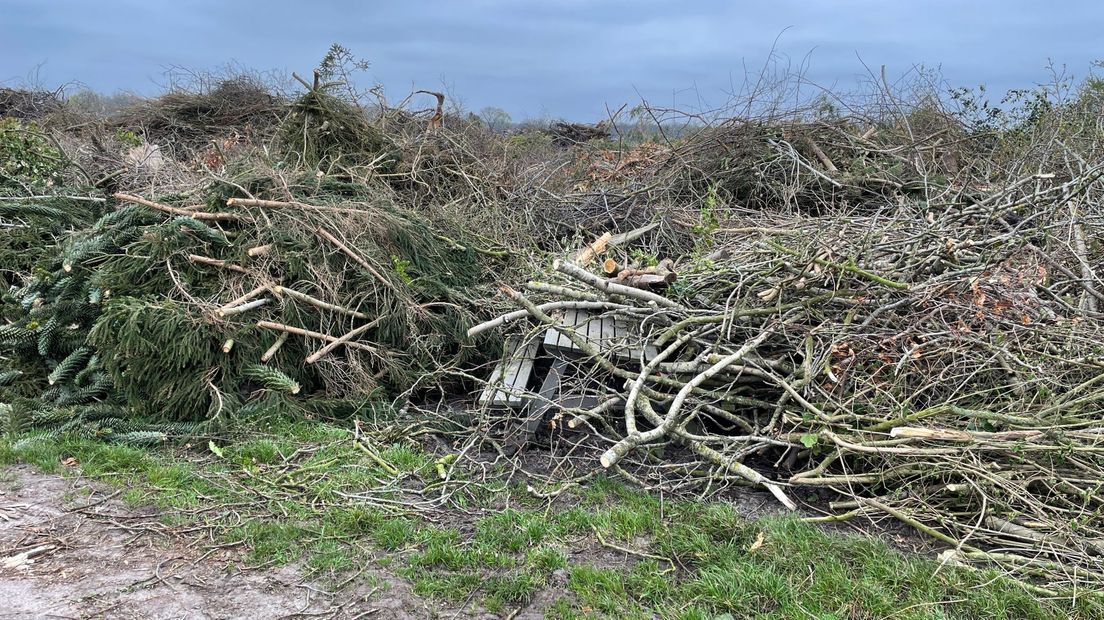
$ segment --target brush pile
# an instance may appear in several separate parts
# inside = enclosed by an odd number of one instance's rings
[[[212,138],[229,134],[241,136],[262,135],[282,120],[287,103],[272,93],[267,85],[252,77],[239,76],[217,82],[209,88],[192,91],[181,89],[169,92],[155,99],[141,102],[120,113],[112,121],[112,125],[129,130],[138,129],[149,142],[184,152],[205,146]]]
[[[34,280],[10,293],[7,315],[12,322],[0,328],[0,344],[15,355],[5,379],[25,397],[36,396],[32,415],[80,421],[114,406],[112,418],[178,421],[222,421],[256,410],[300,408],[327,414],[326,407],[356,407],[382,387],[405,389],[419,380],[431,385],[441,364],[460,363],[471,349],[458,346],[464,326],[471,323],[466,292],[485,273],[468,248],[440,243],[427,223],[376,196],[313,196],[312,203],[254,198],[223,198],[212,188],[224,210],[165,204],[126,194],[116,194],[91,226],[71,235]],[[325,395],[325,399],[287,400],[298,395]],[[109,426],[115,432],[121,425],[115,419]]]
[[[440,214],[431,221],[408,206],[392,186],[378,179],[356,182],[349,176],[378,174],[399,159],[364,114],[348,101],[316,90],[288,105],[282,132],[273,132],[277,160],[246,155],[190,178],[195,185],[152,197],[122,191],[100,196],[41,190],[17,182],[0,202],[0,222],[16,233],[0,241],[0,255],[13,258],[2,273],[7,285],[0,309],[0,396],[9,432],[34,428],[142,443],[199,432],[216,433],[239,418],[280,415],[343,417],[369,410],[387,394],[434,389],[453,382],[445,373],[479,354],[462,334],[474,321],[474,297],[484,297],[495,273],[466,240],[465,227]],[[167,102],[147,102],[157,118],[180,111],[180,97],[173,93]]]
[[[570,260],[556,260],[549,279],[502,290],[529,320],[507,322],[522,339],[543,341],[552,329],[579,351],[561,380],[560,394],[589,395],[594,406],[556,408],[545,424],[569,461],[595,469],[610,469],[645,487],[710,489],[732,483],[763,486],[789,508],[812,494],[830,498],[828,520],[893,517],[949,545],[947,562],[994,566],[1037,583],[1050,593],[1100,582],[1104,571],[1104,298],[1104,161],[1065,155],[1061,169],[1036,160],[1017,162],[1023,176],[983,183],[960,171],[953,180],[924,151],[900,157],[916,145],[877,149],[859,128],[841,123],[789,127],[807,157],[780,135],[737,139],[747,152],[759,151],[759,165],[707,176],[713,186],[729,182],[728,200],[762,205],[704,213],[694,247],[658,232],[643,246],[671,252],[662,276],[632,277],[659,256],[605,247],[606,234]],[[592,317],[630,326],[630,337],[601,346],[564,316],[585,307]],[[668,177],[703,145],[698,141],[653,164],[653,175]],[[531,386],[517,394],[530,401],[530,416],[547,397]],[[838,169],[831,160],[861,162],[867,173]],[[474,328],[473,334],[503,324],[496,320]],[[706,144],[717,144],[726,134],[716,131]],[[591,259],[605,250],[605,267]]]
[[[581,463],[583,477],[607,469],[645,486],[712,491],[733,483],[761,486],[790,508],[816,494],[828,520],[893,517],[950,545],[946,561],[1001,567],[1049,592],[1103,585],[1104,565],[1104,245],[1104,86],[1091,79],[1071,97],[1038,93],[1006,115],[946,110],[937,96],[903,101],[880,89],[867,101],[782,112],[761,99],[706,115],[646,109],[635,125],[569,126],[504,135],[442,108],[414,111],[332,94],[333,76],[320,73],[293,102],[247,80],[151,101],[80,131],[112,131],[104,136],[46,134],[19,120],[0,124],[0,413],[13,435],[32,427],[141,443],[202,431],[212,435],[241,419],[284,414],[349,418],[384,396],[414,404],[467,399],[508,334],[543,341],[549,330],[576,349],[559,393],[594,398],[550,403],[550,488]],[[520,390],[531,406],[505,413],[487,408],[463,433],[471,457],[548,401],[530,384]],[[564,318],[580,308],[627,328],[623,339],[598,347]],[[113,144],[150,151],[163,142],[165,167],[134,166]],[[450,431],[471,419],[455,415]]]
[[[21,119],[36,119],[56,112],[62,107],[58,98],[58,93],[54,92],[37,91],[0,87],[0,117],[5,117]]]

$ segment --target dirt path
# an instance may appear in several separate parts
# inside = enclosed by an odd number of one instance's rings
[[[199,545],[188,545],[181,532],[170,532],[155,512],[129,509],[110,492],[88,481],[39,473],[25,466],[0,468],[0,619],[33,618],[207,619],[342,618],[492,618],[496,616],[438,606],[412,594],[406,581],[382,571],[364,574],[339,594],[329,593],[322,584],[304,581],[295,567],[260,570],[239,570],[243,559],[232,550],[210,552]]]

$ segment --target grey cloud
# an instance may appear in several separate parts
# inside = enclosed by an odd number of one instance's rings
[[[1017,0],[903,2],[866,0],[743,2],[712,0],[693,2],[565,0],[478,0],[467,2],[436,0],[375,3],[329,0],[307,3],[285,0],[263,2],[112,0],[0,0],[0,81],[17,81],[45,60],[40,76],[48,86],[78,79],[97,89],[154,92],[167,66],[212,69],[231,61],[259,69],[308,70],[335,40],[374,62],[368,77],[380,81],[394,97],[403,97],[412,86],[435,88],[448,84],[470,109],[496,104],[519,117],[544,114],[583,119],[601,118],[607,104],[614,107],[645,97],[659,105],[716,105],[742,83],[744,70],[758,71],[778,39],[775,53],[818,84],[851,89],[865,74],[864,62],[899,76],[917,64],[940,67],[950,84],[989,84],[994,92],[1048,80],[1046,65],[1050,58],[1083,76],[1095,56],[1096,31],[1104,21],[1104,4],[1081,0],[1055,5]]]

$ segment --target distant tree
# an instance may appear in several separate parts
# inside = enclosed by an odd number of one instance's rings
[[[491,131],[501,131],[512,125],[512,118],[508,112],[501,108],[492,106],[486,106],[479,112],[479,116]]]

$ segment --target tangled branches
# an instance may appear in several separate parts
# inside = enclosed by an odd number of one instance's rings
[[[1031,175],[971,201],[893,205],[849,215],[763,214],[730,219],[715,231],[713,260],[693,256],[676,264],[679,278],[664,294],[622,286],[566,261],[554,266],[559,283],[529,283],[533,296],[598,301],[596,316],[634,326],[627,338],[597,347],[584,332],[515,290],[506,292],[535,321],[534,336],[549,328],[564,335],[581,350],[563,393],[590,393],[601,403],[589,409],[560,408],[569,428],[584,430],[602,468],[615,468],[642,485],[706,486],[736,481],[764,486],[790,508],[800,489],[824,489],[835,495],[827,520],[890,515],[950,545],[947,561],[997,565],[1058,591],[1101,574],[1104,546],[1104,504],[1099,481],[1104,478],[1104,429],[1097,406],[1104,396],[1099,270],[1100,248],[1087,245],[1104,223],[1095,199],[1101,188],[1101,168],[1089,168],[1065,180],[1048,174]],[[551,422],[562,433],[560,417]]]
[[[262,134],[282,119],[285,103],[258,79],[247,76],[237,76],[192,90],[179,89],[131,107],[112,120],[115,126],[139,129],[149,142],[172,147],[183,154],[198,150],[207,144],[211,139],[231,134],[241,135]]]
[[[896,518],[948,544],[947,562],[998,565],[1051,591],[1101,582],[1104,365],[1100,344],[1104,302],[1100,87],[1089,82],[1074,101],[1048,103],[999,126],[976,127],[929,97],[907,105],[882,92],[865,109],[831,99],[814,108],[786,111],[758,104],[690,116],[644,106],[635,130],[618,119],[558,141],[541,130],[501,133],[437,106],[419,113],[387,105],[334,96],[320,74],[293,103],[247,81],[150,101],[114,119],[115,141],[148,152],[140,137],[167,141],[168,157],[188,156],[168,183],[136,183],[108,147],[112,169],[84,175],[100,194],[41,195],[22,179],[0,207],[0,227],[10,230],[0,256],[27,257],[14,271],[5,263],[2,312],[0,392],[19,412],[66,429],[74,421],[99,423],[105,438],[151,431],[115,423],[135,411],[183,420],[220,419],[225,411],[346,411],[384,386],[405,399],[436,383],[449,401],[472,383],[479,350],[500,346],[464,336],[506,326],[527,342],[559,347],[561,358],[537,360],[535,373],[553,377],[551,393],[525,384],[513,395],[529,403],[526,413],[572,443],[570,455],[643,484],[708,491],[733,483],[762,486],[787,507],[799,505],[810,488],[830,498],[823,519]],[[558,261],[547,279],[493,293],[595,236],[589,253],[607,258],[603,274],[581,261]],[[477,442],[499,423],[529,428],[524,416],[490,411],[465,432]]]

